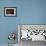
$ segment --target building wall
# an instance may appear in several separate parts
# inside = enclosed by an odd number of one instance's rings
[[[17,28],[18,30],[17,25],[20,24],[46,24],[46,0],[0,0],[0,44],[7,44],[8,43],[8,39],[7,39],[9,32],[16,32],[16,35],[18,31]],[[4,7],[16,7],[17,9],[17,16],[15,17],[4,17]],[[16,42],[17,44],[17,39]]]

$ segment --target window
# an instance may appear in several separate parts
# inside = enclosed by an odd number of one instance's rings
[[[4,16],[16,16],[16,7],[5,7],[4,10]]]

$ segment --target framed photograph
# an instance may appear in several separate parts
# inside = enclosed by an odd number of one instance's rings
[[[4,16],[10,17],[8,16],[12,17],[16,16],[17,11],[16,13],[16,7],[5,7],[4,10]]]

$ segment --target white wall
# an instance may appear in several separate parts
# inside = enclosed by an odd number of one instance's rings
[[[30,29],[34,30],[37,29],[42,30],[46,30],[46,25],[21,25],[21,29],[27,30],[26,29],[32,30]]]

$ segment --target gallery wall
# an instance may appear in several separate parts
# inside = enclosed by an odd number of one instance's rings
[[[0,44],[7,44],[8,43],[8,39],[7,38],[9,33],[12,32],[16,32],[16,34],[18,34],[17,31],[18,32],[17,28],[18,30],[17,25],[20,24],[46,24],[46,0],[0,0]],[[16,7],[17,9],[17,16],[15,17],[5,17],[4,14],[4,7]],[[17,37],[16,42],[17,43],[18,43],[17,39],[18,39]]]

